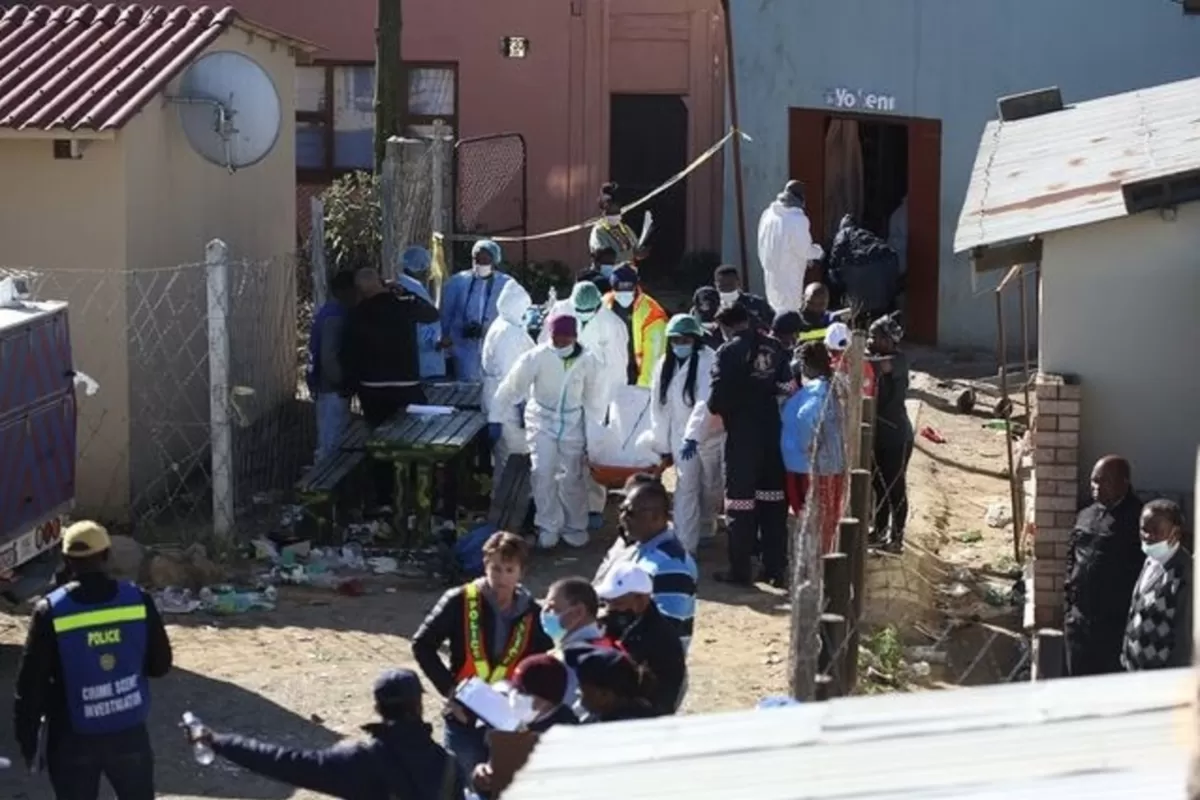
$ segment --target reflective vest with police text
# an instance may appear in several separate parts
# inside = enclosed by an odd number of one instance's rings
[[[488,683],[495,683],[507,678],[523,657],[530,643],[532,632],[531,613],[526,613],[514,625],[499,662],[493,666],[490,662],[483,629],[484,624],[483,603],[478,582],[473,581],[464,587],[464,631],[467,650],[463,665],[456,679],[460,681],[473,677],[478,677]]]
[[[145,723],[149,708],[149,692],[144,670],[147,645],[147,611],[142,593],[135,585],[121,580],[116,594],[110,601],[98,604],[82,604],[71,598],[69,591],[75,584],[59,588],[47,597],[58,648],[69,719],[73,732],[85,735],[115,733]]]

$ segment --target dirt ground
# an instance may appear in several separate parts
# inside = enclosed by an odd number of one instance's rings
[[[200,615],[169,617],[177,667],[169,677],[153,685],[153,715],[160,798],[253,798],[316,797],[245,774],[219,761],[206,769],[195,764],[176,724],[184,710],[192,710],[215,729],[240,732],[294,745],[321,747],[356,733],[357,726],[371,719],[370,682],[382,668],[413,665],[408,638],[439,593],[438,587],[396,584],[354,599],[316,590],[283,589],[278,610],[219,619]],[[955,363],[934,353],[914,352],[914,367],[933,370],[939,377],[915,374],[912,408],[920,427],[931,426],[947,440],[941,445],[919,438],[909,473],[912,510],[911,547],[903,557],[877,556],[871,558],[867,600],[872,623],[898,625],[905,643],[930,645],[947,652],[947,664],[934,670],[940,685],[1000,680],[1013,667],[1019,653],[1011,636],[995,632],[1012,623],[1012,614],[993,614],[991,621],[950,624],[950,616],[964,617],[964,598],[954,596],[953,585],[967,578],[961,568],[1003,570],[1013,568],[1011,531],[990,529],[982,520],[988,504],[1006,498],[1004,435],[984,427],[986,419],[947,412],[944,406],[952,391],[939,383],[942,374],[984,372],[982,365]],[[764,695],[786,692],[788,605],[782,592],[735,593],[710,580],[702,580],[695,637],[690,656],[690,685],[685,714],[750,708]],[[557,577],[574,574],[591,576],[613,534],[611,526],[584,552],[537,557],[528,582],[538,591]],[[24,613],[0,614],[0,685],[11,686],[25,629]],[[45,777],[29,777],[19,766],[0,773],[0,797],[39,800],[52,797]],[[0,716],[0,754],[18,761],[7,707]],[[723,565],[723,544],[701,550],[702,578]],[[436,720],[439,703],[431,696],[426,703],[427,717]],[[970,579],[971,596],[978,600],[978,587]]]

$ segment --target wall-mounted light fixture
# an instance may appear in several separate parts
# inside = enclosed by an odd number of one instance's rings
[[[501,51],[504,58],[515,59],[523,59],[528,57],[530,43],[526,37],[504,37],[502,40],[502,46]]]

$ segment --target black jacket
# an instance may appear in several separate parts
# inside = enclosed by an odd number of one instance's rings
[[[416,382],[420,380],[416,325],[439,321],[438,308],[411,292],[386,291],[357,303],[348,313],[343,326],[340,356],[344,382],[347,388],[357,390],[363,383],[381,383]]]
[[[577,725],[580,721],[578,717],[570,707],[564,704],[561,704],[555,708],[553,712],[545,717],[540,719],[529,725],[529,731],[538,733],[542,733],[552,727],[559,725]]]
[[[369,737],[366,741],[344,742],[323,750],[305,750],[282,747],[235,735],[215,734],[212,745],[215,753],[250,771],[291,786],[307,789],[347,800],[439,800],[462,797],[463,788],[452,758],[432,739],[430,726],[417,719],[369,724],[362,727]]]
[[[48,600],[42,599],[34,607],[17,675],[14,708],[14,733],[23,756],[29,762],[36,754],[40,719],[45,715],[48,725],[48,733],[51,740],[66,729],[67,702],[64,693],[58,646]],[[143,591],[142,598],[147,610],[146,622],[147,634],[144,673],[149,678],[162,677],[170,671],[173,659],[172,648],[160,615],[150,595]],[[112,600],[117,591],[117,582],[103,573],[83,575],[68,593],[72,600],[82,604],[99,604]]]
[[[465,600],[464,585],[446,591],[426,617],[412,639],[412,652],[424,675],[441,695],[449,697],[458,683],[457,675],[467,661],[467,645],[464,621]],[[490,663],[494,665],[501,655],[508,642],[494,642],[495,618],[491,604],[481,595],[481,630]],[[549,652],[554,644],[540,627],[540,605],[531,600],[523,615],[532,623],[530,642],[523,655]],[[443,644],[449,642],[449,665],[444,662],[439,652]]]
[[[913,432],[906,406],[906,402],[909,385],[909,371],[907,359],[903,353],[895,352],[887,363],[891,364],[890,373],[885,373],[879,364],[874,367],[876,378],[876,415],[875,446],[883,448],[893,448],[906,447],[913,438]]]
[[[780,412],[777,398],[783,393],[791,382],[790,353],[780,342],[751,328],[738,333],[717,351],[708,406],[710,412],[721,416],[727,432],[733,435],[746,428],[757,429],[763,427],[778,430],[780,423]]]
[[[605,714],[595,716],[594,721],[599,723],[624,721],[653,718],[659,715],[648,701],[638,698],[615,710]]]
[[[1099,503],[1092,504],[1079,513],[1068,544],[1064,585],[1064,628],[1070,675],[1089,675],[1121,671],[1119,660],[1132,593],[1145,560],[1141,547],[1139,529],[1142,501],[1131,491],[1111,509]]]
[[[675,713],[686,678],[686,656],[677,630],[667,618],[662,615],[656,604],[650,602],[645,613],[627,622],[615,616],[603,619],[605,634],[616,639],[632,660],[649,671],[653,678],[653,693],[648,699],[658,715],[670,715]]]

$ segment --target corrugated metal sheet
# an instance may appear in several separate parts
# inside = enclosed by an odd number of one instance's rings
[[[240,19],[233,8],[178,8],[107,5],[11,7],[0,16],[0,128],[23,130],[112,130],[120,128],[232,24],[287,45],[305,54],[318,48]]]
[[[1186,775],[1195,682],[1192,670],[1162,672],[841,700],[801,707],[552,729],[541,741],[505,796],[505,800],[652,798],[790,800],[844,798],[981,798],[1178,797]],[[1143,781],[1155,775],[1169,793],[1147,793]],[[1131,784],[1142,790],[1129,794]]]
[[[1167,176],[1200,167],[1200,79],[1191,79],[1084,102],[1043,116],[1012,122],[990,121],[984,131],[955,237],[955,252],[962,252],[977,246],[1010,242],[1041,234],[1126,216],[1121,186],[1134,181]]]

